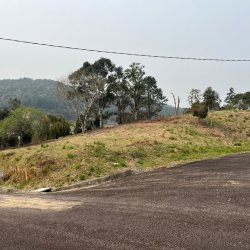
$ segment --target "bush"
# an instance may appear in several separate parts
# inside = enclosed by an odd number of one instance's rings
[[[193,116],[196,116],[200,118],[204,118],[203,119],[207,117],[208,111],[207,105],[205,103],[201,103],[197,102],[193,104],[191,108],[192,114],[193,112]]]
[[[18,137],[20,136],[21,140],[21,144],[27,144],[33,142],[39,142],[44,141],[48,139],[52,139],[56,138],[70,134],[70,124],[63,118],[45,114],[41,111],[30,107],[20,107],[11,112],[5,119],[0,121],[0,146],[3,147],[12,146],[16,146],[19,144]]]
[[[65,118],[61,117],[59,117],[49,114],[51,115],[47,115],[47,117],[49,125],[49,134],[48,139],[57,139],[60,137],[66,136],[70,134],[70,126],[69,122],[67,122]]]

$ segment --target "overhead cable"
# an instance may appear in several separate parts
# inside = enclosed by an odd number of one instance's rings
[[[7,38],[0,37],[0,40],[26,44],[45,46],[49,47],[66,49],[83,51],[100,53],[111,54],[119,55],[134,56],[139,57],[158,58],[165,59],[184,60],[203,61],[207,61],[228,62],[250,62],[250,59],[233,59],[213,58],[206,58],[192,57],[172,56],[159,55],[147,54],[134,53],[124,52],[112,51],[106,50],[92,49],[86,48],[74,47],[62,45],[51,44],[39,42],[28,41],[15,39]]]

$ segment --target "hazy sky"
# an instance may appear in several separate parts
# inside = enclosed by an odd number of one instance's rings
[[[170,56],[221,58],[250,58],[250,0],[90,0],[0,0],[0,37],[12,38],[78,47],[131,52],[132,53],[145,53]],[[183,106],[187,105],[186,100],[189,92],[193,87],[203,90],[210,85],[218,91],[223,99],[231,85],[237,92],[250,90],[250,63],[230,63],[183,61],[110,55],[50,48],[0,41],[0,79],[28,77],[35,78],[57,79],[79,68],[84,61],[93,61],[103,57],[109,57],[118,65],[126,67],[132,62],[140,62],[145,65],[147,74],[155,76],[160,86],[169,99],[169,104],[173,103],[170,93],[173,92],[181,97]]]

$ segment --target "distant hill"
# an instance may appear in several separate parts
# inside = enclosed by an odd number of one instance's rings
[[[38,79],[34,80],[29,78],[23,78],[21,79],[12,79],[0,80],[0,106],[2,107],[8,105],[8,100],[15,97],[21,100],[22,104],[33,107],[42,109],[46,112],[52,113],[57,115],[61,115],[68,119],[74,119],[74,117],[67,102],[57,99],[56,92],[55,81],[51,80],[42,79]]]
[[[24,78],[20,79],[10,79],[0,80],[0,107],[8,106],[8,100],[15,97],[21,100],[22,104],[33,107],[42,109],[46,112],[58,115],[61,115],[70,120],[75,120],[75,115],[71,110],[69,104],[65,101],[59,99],[56,95],[56,90],[55,81],[51,80],[43,79],[38,79],[34,80],[29,78]],[[163,116],[173,115],[175,111],[173,107],[167,104],[159,114]]]

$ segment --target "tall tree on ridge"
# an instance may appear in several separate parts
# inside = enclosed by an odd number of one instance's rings
[[[134,120],[138,120],[138,115],[140,110],[143,106],[145,101],[145,86],[143,81],[145,74],[144,70],[144,66],[139,63],[132,63],[129,67],[129,68],[125,70],[125,74],[127,82],[128,82],[128,88],[130,95],[131,100],[130,105],[130,109],[133,114],[134,118]]]
[[[198,89],[192,89],[190,92],[189,96],[188,97],[188,101],[191,108],[193,104],[196,103],[200,103],[201,101],[201,91]]]
[[[221,100],[220,99],[219,95],[216,91],[211,88],[213,87],[208,87],[203,94],[204,103],[207,105],[208,111],[213,110],[219,109]]]
[[[108,91],[112,96],[113,102],[117,108],[118,117],[117,118],[118,123],[121,124],[125,123],[125,113],[127,108],[130,104],[130,101],[129,90],[127,82],[125,79],[124,73],[122,67],[117,67],[116,69],[115,67],[113,74],[109,76],[109,80],[110,84],[108,90]]]
[[[115,66],[111,61],[111,60],[106,58],[102,58],[94,62],[94,63],[91,67],[91,74],[93,74],[96,80],[97,94],[97,98],[96,103],[98,115],[100,129],[101,128],[103,127],[103,113],[105,108],[109,105],[111,101],[111,97],[108,91],[108,87],[110,83],[109,78],[110,74],[114,71]]]
[[[100,128],[103,126],[103,112],[109,102],[108,93],[107,91],[109,82],[108,79],[109,74],[114,70],[114,66],[110,59],[102,58],[92,64],[85,62],[82,67],[71,74],[68,77],[65,81],[58,84],[60,91],[71,104],[77,115],[77,121],[80,122],[82,132],[85,132],[87,129],[87,123],[91,113],[91,111],[96,111],[99,121]]]
[[[143,81],[143,82],[145,86],[145,105],[147,109],[147,113],[148,119],[151,119],[156,113],[161,111],[164,104],[168,101],[166,97],[164,96],[161,88],[158,88],[156,79],[154,77],[150,76],[146,76]]]
[[[232,108],[234,105],[234,99],[236,95],[235,91],[234,93],[234,88],[231,87],[229,90],[229,94],[228,92],[227,95],[225,99],[225,102]]]

